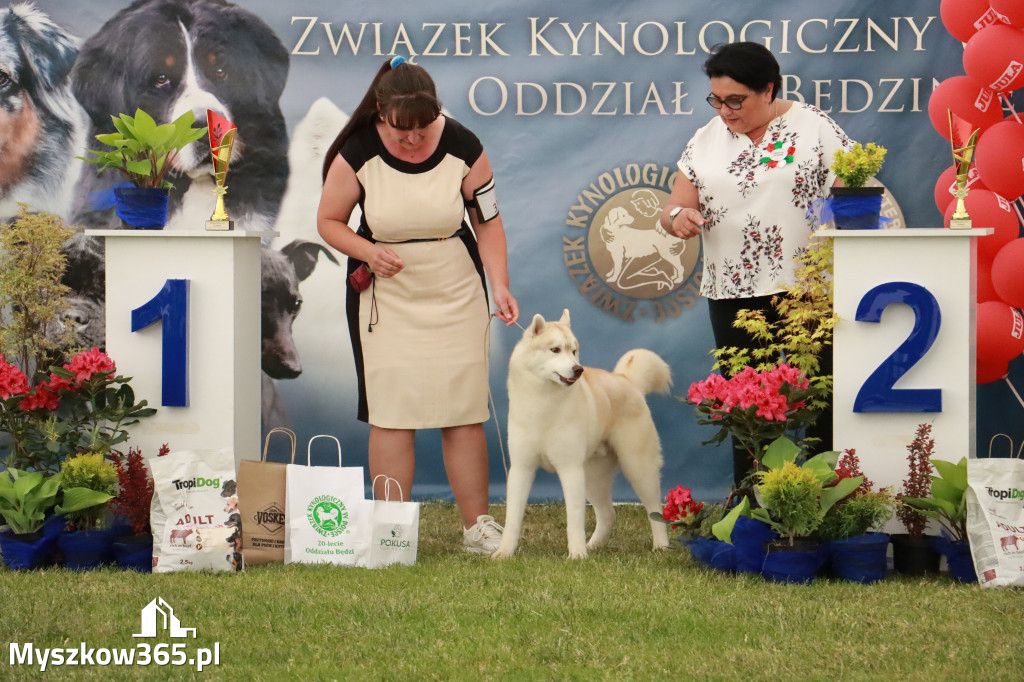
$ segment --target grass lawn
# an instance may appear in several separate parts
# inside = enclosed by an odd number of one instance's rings
[[[565,560],[564,506],[554,504],[529,506],[519,556],[502,563],[462,552],[457,511],[450,505],[430,502],[422,507],[418,564],[375,571],[304,565],[253,567],[241,574],[139,574],[106,569],[83,573],[54,569],[17,573],[0,569],[0,633],[5,644],[0,680],[72,679],[385,680],[1021,680],[1024,668],[1024,591],[956,584],[944,575],[927,580],[893,577],[871,586],[820,580],[809,586],[777,585],[752,576],[736,577],[699,568],[682,550],[651,553],[649,528],[642,508],[621,506],[610,545],[578,563]],[[44,648],[119,648],[186,642],[186,656],[219,645],[219,664],[198,673],[186,666],[49,666],[11,665],[10,642]],[[197,639],[138,639],[141,609],[158,595],[171,605],[182,626],[197,628]],[[491,510],[501,520],[503,507]]]

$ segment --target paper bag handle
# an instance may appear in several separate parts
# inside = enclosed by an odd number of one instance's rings
[[[997,438],[1002,437],[1007,439],[1009,446],[1010,458],[1021,458],[1024,451],[1024,441],[1021,445],[1016,454],[1014,454],[1013,447],[1013,440],[1008,434],[1002,433],[997,433],[990,438],[988,457],[992,458],[992,450],[993,444]]]
[[[266,462],[267,460],[268,447],[271,434],[278,432],[284,433],[289,438],[291,445],[291,463],[294,464],[296,448],[296,434],[291,430],[284,427],[277,427],[270,430],[266,435],[264,447],[260,462]]]
[[[341,446],[339,441],[335,436],[327,434],[321,434],[312,437],[309,441],[307,448],[307,465],[311,465],[311,450],[313,441],[319,438],[328,438],[334,441],[337,447],[338,463],[339,469],[342,465],[342,459]]]
[[[401,485],[398,480],[384,474],[379,474],[374,477],[371,489],[371,495],[375,500],[375,490],[376,480],[382,477],[385,478],[384,489],[384,501],[390,502],[390,486],[392,482],[398,487],[399,493],[399,501],[404,500],[404,494]]]

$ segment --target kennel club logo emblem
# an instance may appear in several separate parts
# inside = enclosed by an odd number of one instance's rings
[[[330,495],[321,495],[314,498],[307,507],[307,519],[315,531],[326,537],[335,537],[344,532],[348,524],[349,513],[342,501]]]
[[[670,193],[677,171],[669,165],[649,164],[629,164],[603,172],[577,194],[565,221],[568,229],[562,239],[563,264],[581,295],[602,311],[628,322],[646,319],[660,322],[677,316],[694,305],[698,298],[702,268],[699,239],[682,240],[665,231],[659,224],[659,218]]]

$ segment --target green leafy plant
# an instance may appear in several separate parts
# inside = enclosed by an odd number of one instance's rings
[[[876,490],[858,490],[848,497],[840,501],[827,511],[817,532],[818,536],[825,540],[835,540],[848,538],[865,533],[871,529],[881,527],[892,517],[896,503],[895,496],[891,488]]]
[[[151,116],[138,108],[134,117],[124,113],[111,117],[116,132],[96,135],[96,140],[114,149],[101,151],[87,150],[93,157],[78,157],[85,161],[101,165],[98,172],[113,168],[123,173],[138,187],[172,188],[173,184],[164,178],[181,149],[201,138],[207,131],[206,127],[194,128],[194,114],[190,109],[171,123],[158,125]]]
[[[102,505],[114,498],[118,484],[118,474],[113,464],[105,460],[101,453],[82,453],[68,458],[61,466],[62,485],[67,489],[73,490],[77,488],[99,493],[91,496],[94,501],[92,505],[81,507],[81,501],[71,500],[65,492],[64,504],[57,504],[56,512],[64,515],[74,530],[86,530],[101,527],[105,509]]]
[[[887,150],[883,147],[869,142],[865,147],[861,143],[857,143],[848,151],[840,149],[835,152],[831,169],[846,187],[861,187],[881,170]]]
[[[86,488],[65,486],[61,473],[49,474],[41,471],[29,472],[13,468],[9,468],[0,474],[0,514],[16,535],[38,532],[43,526],[47,513],[53,510],[60,514],[70,514],[106,502],[111,496]]]
[[[25,375],[31,376],[36,369],[47,367],[55,356],[73,343],[73,330],[70,325],[61,324],[60,315],[66,307],[65,295],[71,290],[61,282],[66,262],[60,246],[76,232],[55,215],[44,213],[30,213],[25,204],[20,204],[17,216],[10,224],[0,224],[0,354],[17,364]]]
[[[840,479],[835,470],[840,453],[832,451],[820,453],[798,465],[797,460],[802,457],[801,447],[787,437],[780,437],[767,446],[762,461],[764,469],[757,474],[761,482],[756,486],[762,507],[751,509],[748,498],[743,498],[714,528],[715,537],[731,542],[731,534],[737,518],[741,515],[758,519],[768,524],[793,544],[796,537],[807,537],[817,529],[828,510],[836,503],[849,495],[863,483],[863,475]]]
[[[955,464],[944,460],[934,459],[930,461],[939,475],[931,475],[930,497],[904,497],[901,502],[927,517],[936,519],[949,534],[953,541],[967,541],[966,517],[967,461],[965,457]]]

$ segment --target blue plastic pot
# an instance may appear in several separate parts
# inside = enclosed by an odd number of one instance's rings
[[[702,537],[697,537],[687,540],[681,540],[682,544],[688,549],[695,560],[709,567],[719,570],[731,572],[735,570],[736,562],[736,551],[733,545],[719,540]]]
[[[794,546],[790,546],[787,540],[784,539],[765,543],[765,554],[762,566],[761,573],[764,578],[776,582],[800,584],[807,584],[812,582],[822,563],[822,553],[819,543],[811,541],[798,539]]]
[[[737,520],[731,535],[732,543],[735,547],[736,561],[736,572],[760,574],[765,560],[764,543],[777,539],[779,535],[767,524],[754,518],[739,516]]]
[[[123,535],[115,537],[112,546],[115,564],[125,569],[143,572],[152,572],[153,539],[151,534],[145,535]]]
[[[162,229],[168,223],[168,216],[169,198],[167,189],[148,187],[115,187],[116,214],[126,226],[141,229]]]
[[[885,578],[887,574],[887,553],[890,539],[888,534],[875,532],[863,534],[844,539],[829,541],[826,545],[832,575],[841,579],[866,584],[874,583]]]
[[[88,570],[110,562],[112,557],[113,532],[107,528],[102,530],[87,530],[65,533],[59,536],[58,543],[64,557],[63,565],[67,568],[73,570]]]
[[[51,516],[44,524],[43,529],[34,533],[22,535],[18,535],[11,533],[0,534],[0,550],[3,556],[4,563],[12,570],[26,570],[50,564],[58,537],[63,529],[65,524],[63,517]]]
[[[978,581],[968,541],[953,541],[946,537],[932,537],[931,544],[934,549],[946,558],[948,571],[951,577],[961,582],[974,583]]]

